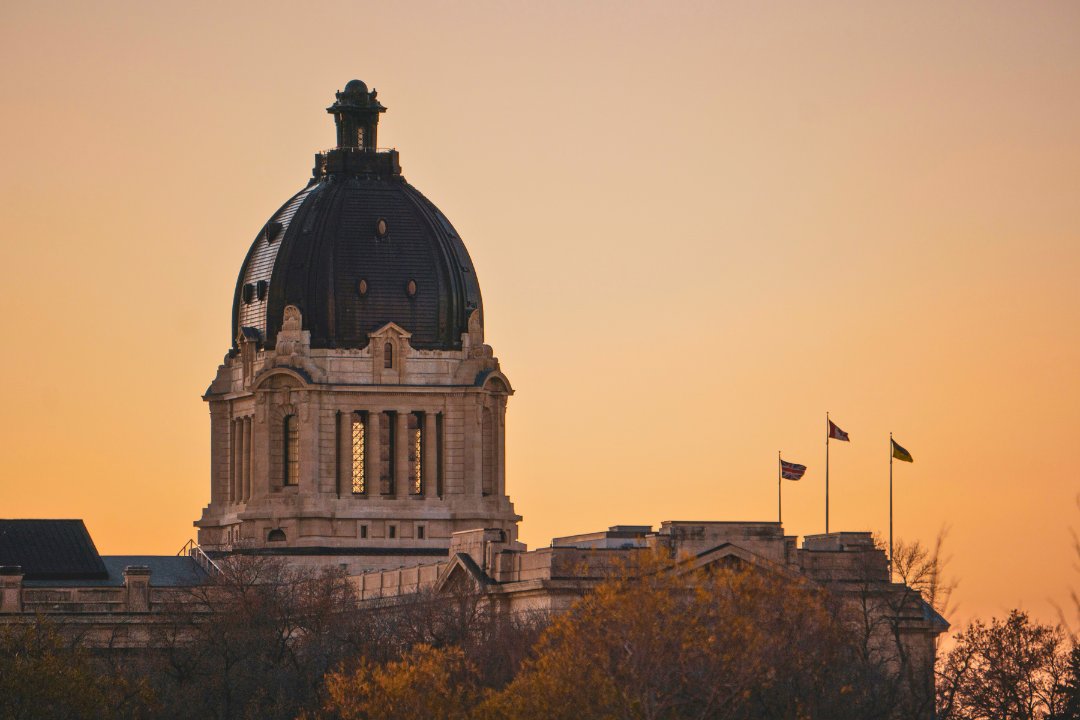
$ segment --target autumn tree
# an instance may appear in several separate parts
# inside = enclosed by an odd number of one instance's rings
[[[426,644],[419,644],[405,652],[400,659],[381,664],[361,657],[352,669],[333,672],[326,677],[326,698],[320,717],[347,720],[412,720],[419,717],[428,720],[456,720],[470,717],[479,697],[478,675],[475,666],[469,663],[460,647],[435,648]]]
[[[129,682],[126,677],[109,673],[104,665],[96,662],[87,650],[65,638],[55,623],[40,617],[23,624],[0,624],[0,717],[13,720],[27,719],[44,720],[55,718],[150,717],[154,704],[148,688],[142,682]]]
[[[632,566],[621,568],[559,618],[541,638],[535,655],[506,689],[489,697],[482,710],[490,717],[520,720],[596,718],[651,720],[683,718],[754,719],[810,717],[861,718],[862,691],[844,671],[849,664],[849,633],[827,595],[804,581],[751,568],[695,569],[662,555],[642,552]]]

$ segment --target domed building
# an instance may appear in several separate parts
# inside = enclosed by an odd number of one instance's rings
[[[211,411],[211,501],[196,524],[199,544],[208,552],[248,552],[292,556],[305,563],[335,562],[355,571],[420,563],[446,555],[452,533],[480,528],[501,531],[508,546],[516,546],[518,520],[505,489],[505,410],[512,388],[484,338],[482,301],[476,271],[461,237],[441,211],[402,176],[398,151],[377,148],[378,122],[386,109],[362,81],[352,80],[328,109],[337,126],[337,147],[316,155],[312,179],[261,225],[241,265],[232,302],[232,345],[204,397]]]
[[[674,570],[740,567],[820,588],[867,619],[871,644],[926,697],[934,698],[935,638],[949,626],[915,589],[893,580],[887,556],[869,532],[829,532],[802,538],[786,534],[781,521],[663,521],[659,526],[615,525],[603,531],[554,538],[548,546],[529,552],[517,539],[518,516],[505,490],[505,411],[512,388],[484,337],[483,310],[477,274],[459,233],[441,212],[402,177],[397,151],[377,149],[378,119],[386,110],[362,81],[349,82],[329,108],[337,127],[337,147],[316,155],[312,179],[262,224],[241,264],[232,304],[230,348],[205,394],[211,421],[210,501],[196,522],[199,543],[187,542],[177,555],[100,555],[81,519],[0,519],[0,629],[40,615],[62,616],[64,632],[87,646],[123,652],[162,644],[160,629],[180,607],[202,604],[202,589],[231,572],[224,555],[275,555],[296,566],[344,568],[361,608],[384,609],[419,593],[472,593],[490,607],[510,613],[561,612],[615,571],[634,573],[634,557],[647,550],[682,558]]]

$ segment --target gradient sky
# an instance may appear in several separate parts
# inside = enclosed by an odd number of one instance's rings
[[[379,144],[399,148],[406,177],[445,211],[467,241],[483,287],[488,337],[516,389],[508,414],[508,484],[529,546],[544,546],[552,536],[668,519],[772,520],[776,512],[776,450],[810,467],[803,482],[785,484],[785,525],[799,535],[823,531],[824,412],[853,438],[832,450],[832,529],[888,531],[888,432],[916,457],[896,470],[896,534],[929,540],[947,524],[960,605],[954,621],[1022,606],[1049,619],[1079,581],[1070,533],[1080,522],[1080,11],[1078,3],[858,3],[804,3],[49,3],[0,3],[0,178],[3,413],[0,517],[82,517],[104,553],[172,553],[188,539],[209,493],[209,416],[201,397],[229,343],[231,294],[245,250],[270,214],[308,179],[314,151],[333,145],[333,123],[323,110],[351,77],[366,80],[386,106]]]

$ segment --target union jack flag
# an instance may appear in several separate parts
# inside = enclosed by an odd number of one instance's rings
[[[781,460],[780,462],[781,470],[781,474],[784,479],[793,480],[800,480],[803,476],[806,470],[806,466]]]

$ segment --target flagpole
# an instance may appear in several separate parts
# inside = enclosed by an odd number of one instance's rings
[[[892,434],[890,431],[889,464],[889,566],[890,582],[892,581],[893,561],[893,454],[893,443]]]
[[[781,451],[778,450],[778,523],[782,524],[782,474],[781,455]]]
[[[825,489],[825,533],[829,534],[829,440],[831,435],[829,422],[829,414],[827,410],[826,445],[826,466]]]

